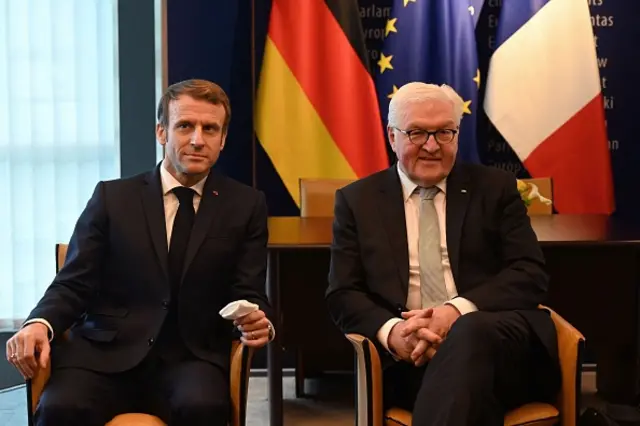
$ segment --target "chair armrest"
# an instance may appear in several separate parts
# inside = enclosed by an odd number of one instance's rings
[[[579,398],[581,391],[582,354],[585,338],[581,333],[568,322],[553,310],[545,306],[540,306],[540,308],[548,310],[555,325],[557,335],[559,359],[561,372],[562,383],[561,391],[557,403],[557,407],[561,414],[561,426],[573,426],[576,424],[579,411]]]
[[[230,374],[230,387],[232,411],[232,426],[244,426],[246,422],[246,413],[248,386],[250,367],[254,350],[236,340],[232,342]],[[28,404],[31,408],[29,412],[29,425],[33,424],[32,415],[35,411],[44,388],[51,374],[51,364],[50,361],[46,368],[38,368],[33,378],[26,381]]]
[[[357,368],[357,409],[356,413],[357,419],[356,424],[365,426],[383,426],[383,388],[382,371],[380,359],[377,349],[373,342],[361,335],[357,334],[346,334],[346,338],[350,341],[354,348]]]
[[[28,424],[31,425],[33,424],[32,416],[36,409],[40,398],[45,387],[51,375],[51,358],[45,368],[37,368],[34,377],[26,382],[27,404],[30,409],[28,407]],[[69,337],[69,330],[66,330],[61,337],[62,340],[67,340]]]
[[[26,381],[27,391],[27,396],[29,400],[30,408],[31,412],[35,412],[37,405],[42,394],[44,388],[49,379],[51,372],[51,365],[50,361],[45,368],[37,368],[34,377],[31,379]]]
[[[248,386],[249,382],[250,368],[254,350],[244,345],[238,340],[234,340],[232,344],[230,374],[230,388],[232,412],[231,426],[244,426],[246,422],[246,413]]]

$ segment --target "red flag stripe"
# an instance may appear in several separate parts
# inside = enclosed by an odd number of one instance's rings
[[[335,142],[357,175],[365,176],[386,167],[388,163],[374,84],[370,75],[348,40],[332,13],[323,0],[274,0],[271,13],[269,36],[284,59],[321,118]],[[305,135],[293,135],[301,144]]]
[[[614,198],[610,157],[607,144],[587,144],[593,140],[606,140],[606,130],[602,124],[605,120],[602,105],[602,96],[598,95],[536,148],[527,158],[524,163],[533,177],[552,177],[553,195],[553,203],[559,213],[570,214],[574,213],[609,214],[614,211]],[[585,150],[585,143],[590,147]],[[599,149],[592,149],[595,145]]]

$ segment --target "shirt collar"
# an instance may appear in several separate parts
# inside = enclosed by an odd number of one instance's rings
[[[165,167],[165,159],[160,166],[160,172],[163,194],[166,195],[170,192],[176,187],[183,186],[174,176],[170,174],[168,170]],[[193,189],[199,196],[202,196],[203,190],[206,180],[208,176],[206,176],[194,185],[189,188]]]
[[[406,203],[419,185],[412,181],[401,168],[399,161],[397,164],[397,169],[402,187],[403,193],[403,198],[405,203]],[[446,194],[446,177],[434,186],[438,187],[443,194]]]

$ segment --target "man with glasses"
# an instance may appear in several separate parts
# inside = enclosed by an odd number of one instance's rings
[[[547,296],[548,278],[544,271],[544,259],[517,188],[515,175],[498,169],[456,161],[463,101],[451,87],[412,82],[399,89],[389,103],[388,138],[398,161],[391,168],[356,182],[336,192],[334,231],[327,303],[333,319],[343,333],[359,333],[378,343],[384,370],[385,405],[400,406],[413,412],[413,425],[502,425],[504,412],[530,401],[553,401],[560,383],[555,327],[547,312],[536,308]]]

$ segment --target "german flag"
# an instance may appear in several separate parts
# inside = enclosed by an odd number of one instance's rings
[[[324,178],[357,179],[388,167],[388,160],[374,83],[369,71],[357,0],[273,0],[263,62],[258,87],[256,110],[256,134],[295,203],[299,206],[299,178]]]

